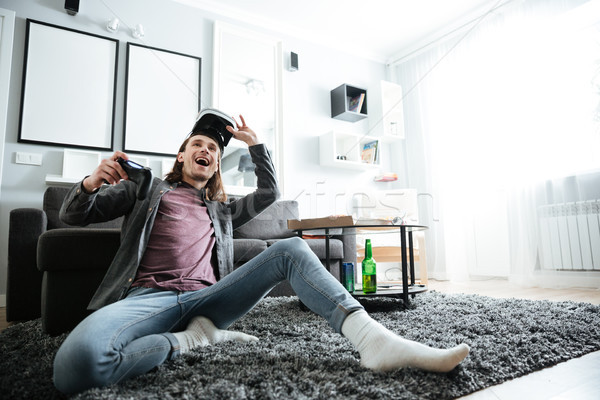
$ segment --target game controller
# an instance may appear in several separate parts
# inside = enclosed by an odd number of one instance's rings
[[[118,158],[117,161],[125,171],[128,175],[129,179],[137,184],[137,191],[136,195],[139,200],[144,200],[147,196],[150,190],[153,176],[151,169],[129,160],[125,160],[121,158]]]

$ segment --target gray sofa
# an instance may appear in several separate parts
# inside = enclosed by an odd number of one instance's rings
[[[44,330],[48,333],[54,335],[70,330],[88,314],[87,305],[109,266],[120,242],[120,231],[121,219],[99,224],[93,224],[83,228],[66,225],[57,216],[68,187],[48,187],[44,194],[43,209],[24,208],[12,210],[10,215],[8,262],[7,309],[7,321],[17,321],[35,319],[41,317]],[[298,219],[298,204],[294,201],[278,201],[253,220],[234,232],[234,261],[236,269],[277,241],[294,236],[294,232],[287,229],[287,219]],[[342,262],[356,262],[356,242],[355,235],[333,236],[330,242],[330,272],[339,279],[339,267]],[[324,239],[305,239],[324,265],[326,251]],[[282,282],[270,292],[269,296],[295,295],[287,282]]]

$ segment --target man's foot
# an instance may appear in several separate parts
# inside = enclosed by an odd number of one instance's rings
[[[372,370],[387,371],[405,367],[413,367],[435,372],[449,372],[465,359],[469,352],[469,347],[465,344],[461,344],[450,349],[435,349],[419,343],[405,339],[393,333],[373,319],[362,309],[348,315],[342,326],[342,332],[355,346],[359,352],[361,359],[361,365]]]
[[[208,318],[201,316],[192,318],[185,331],[173,333],[180,345],[180,353],[185,353],[196,347],[202,347],[221,342],[228,341],[250,342],[259,340],[257,337],[240,332],[224,330],[218,329]]]

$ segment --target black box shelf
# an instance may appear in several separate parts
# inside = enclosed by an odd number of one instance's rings
[[[363,119],[367,117],[367,98],[366,91],[367,90],[345,84],[343,84],[331,91],[331,116],[334,118],[350,122],[355,122]],[[350,111],[349,107],[351,98],[352,99],[356,98],[363,95],[363,100],[360,109],[355,111]]]

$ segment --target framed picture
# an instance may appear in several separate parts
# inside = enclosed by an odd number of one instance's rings
[[[113,150],[115,98],[118,54],[118,40],[104,37],[33,20],[27,18],[25,55],[22,88],[21,109],[18,142],[55,145],[63,147],[79,147],[102,150]]]
[[[155,155],[172,156],[176,155],[179,147],[193,126],[200,107],[201,58],[151,47],[128,43],[127,52],[127,76],[125,106],[124,137],[123,148],[125,152],[137,152]]]

